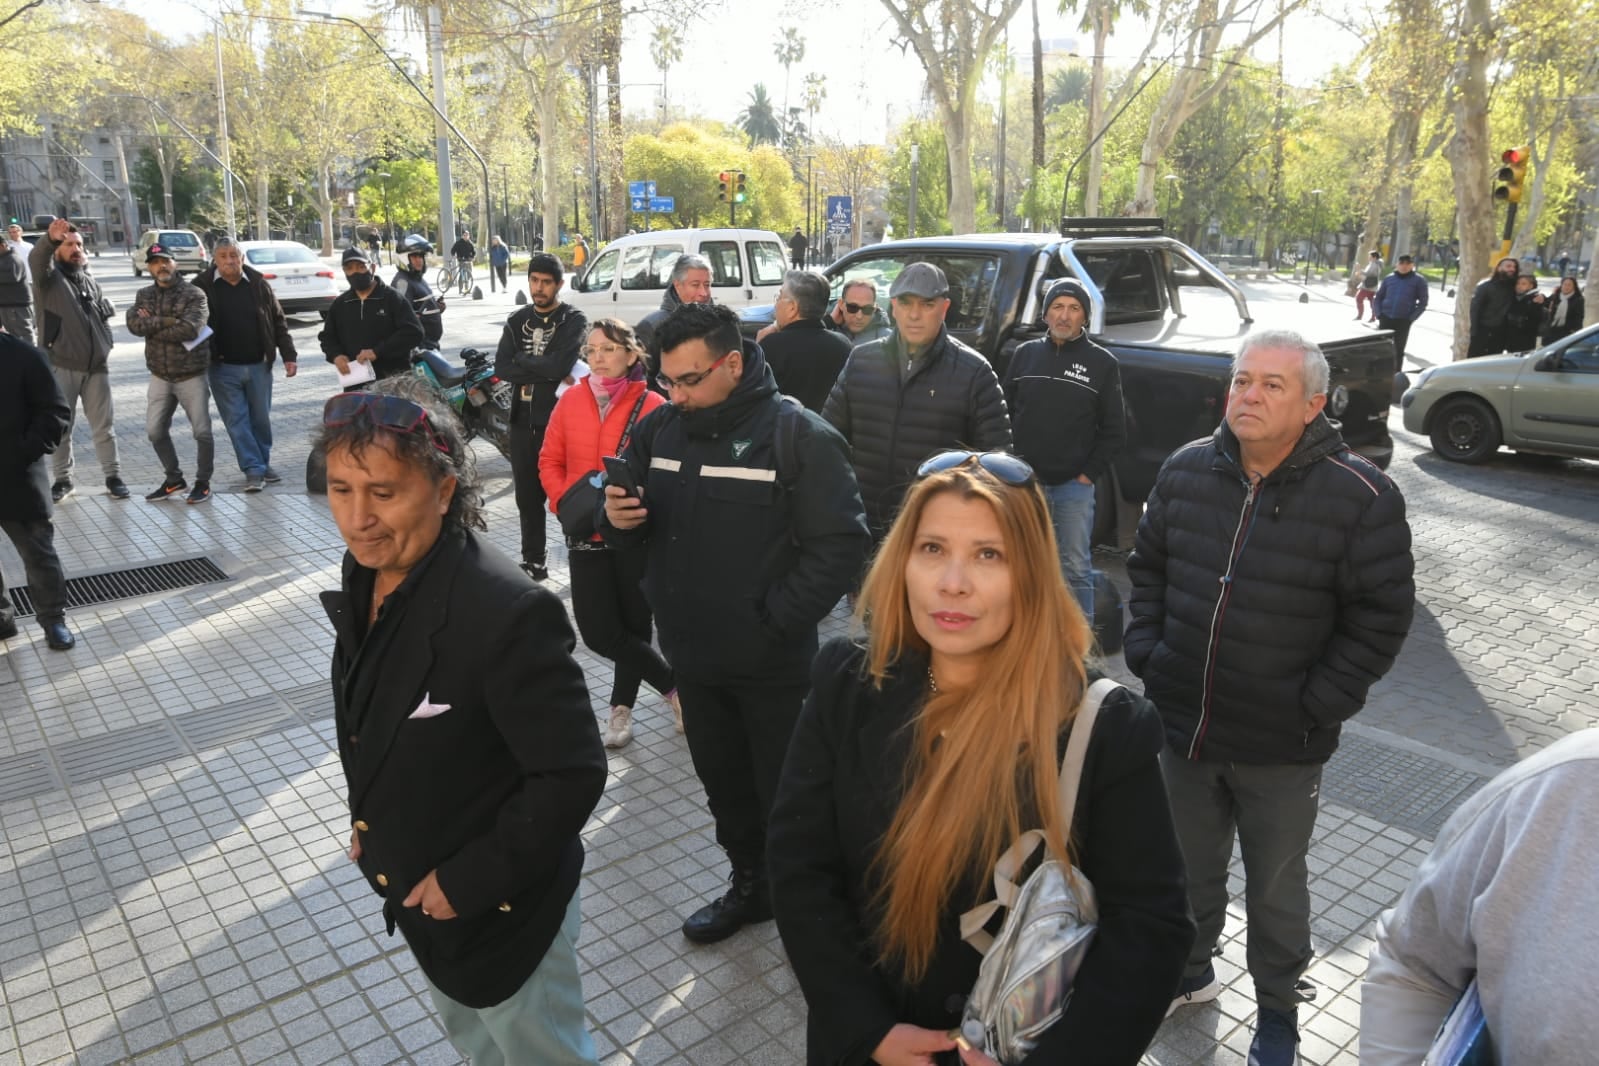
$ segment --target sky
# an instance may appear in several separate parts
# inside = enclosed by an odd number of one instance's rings
[[[673,114],[696,113],[732,123],[744,108],[755,84],[764,83],[777,108],[785,106],[784,70],[772,51],[782,27],[798,26],[806,45],[805,57],[793,66],[787,93],[790,106],[802,106],[804,77],[813,72],[825,76],[826,98],[815,119],[815,134],[855,143],[883,143],[897,124],[929,107],[922,97],[923,73],[915,54],[893,43],[892,23],[886,10],[875,0],[704,0],[684,30],[684,59],[669,71],[667,88]],[[1288,80],[1305,86],[1356,54],[1362,42],[1354,35],[1317,14],[1292,15],[1285,29]],[[652,114],[658,106],[660,74],[648,51],[653,26],[648,16],[629,16],[624,31],[622,63],[624,110],[636,114]],[[186,0],[145,6],[133,0],[114,0],[124,7],[137,7],[159,32],[180,38],[209,28],[195,10],[213,11],[227,0]],[[1061,15],[1051,0],[1040,2],[1041,33],[1048,54],[1087,53],[1092,41],[1078,31],[1076,14]],[[1111,67],[1130,65],[1152,31],[1142,20],[1126,19],[1111,37],[1106,52]],[[1010,48],[1020,78],[1030,69],[1030,13],[1023,3],[1012,25]],[[306,0],[305,6],[357,17],[368,8],[361,0]],[[1256,51],[1267,64],[1275,58],[1268,46]],[[984,92],[990,98],[997,96],[997,79]],[[401,26],[399,16],[387,16],[388,26]],[[419,40],[413,54],[426,55]]]

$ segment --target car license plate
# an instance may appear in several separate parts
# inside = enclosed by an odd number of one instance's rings
[[[284,279],[288,285],[304,285],[308,279],[304,277],[295,277],[291,276]]]

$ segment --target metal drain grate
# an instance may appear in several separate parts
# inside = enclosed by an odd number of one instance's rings
[[[1323,778],[1321,799],[1365,813],[1384,823],[1433,839],[1451,813],[1490,779],[1431,758],[1345,732]]]
[[[69,578],[66,583],[68,608],[76,608],[202,584],[227,580],[227,574],[206,556],[86,576]],[[9,589],[16,616],[32,616],[37,611],[28,585]]]

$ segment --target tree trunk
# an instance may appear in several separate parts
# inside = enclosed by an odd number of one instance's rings
[[[1036,201],[1036,186],[1045,167],[1046,139],[1044,115],[1044,86],[1043,53],[1037,0],[1032,0],[1031,8],[1032,22],[1032,80],[1031,93],[1032,115],[1032,145],[1029,201]],[[1035,229],[1038,224],[1038,218],[1031,218]],[[1029,209],[1030,216],[1036,214],[1036,209]]]
[[[968,234],[976,231],[975,202],[970,141],[968,127],[968,116],[964,111],[944,117],[947,158],[949,198],[948,215],[953,234]]]
[[[1533,142],[1529,167],[1531,178],[1530,186],[1518,208],[1519,221],[1512,242],[1512,254],[1523,255],[1530,253],[1535,243],[1534,228],[1545,199],[1547,175],[1550,161],[1555,158],[1564,125],[1564,117],[1556,119],[1547,132],[1542,145]]]
[[[1491,0],[1465,0],[1449,94],[1456,128],[1446,147],[1459,213],[1460,257],[1454,325],[1453,359],[1464,359],[1469,343],[1470,327],[1469,312],[1474,286],[1491,272],[1497,249],[1494,237],[1488,128],[1488,58],[1493,36]]]
[[[320,219],[322,232],[321,255],[328,256],[333,254],[335,233],[334,228],[334,206],[331,189],[330,168],[324,159],[318,163],[317,176],[317,186],[313,200]]]
[[[110,134],[112,142],[118,180],[124,190],[122,207],[124,243],[130,254],[139,236],[139,210],[130,184],[125,145],[122,134],[113,128]]]
[[[559,242],[560,195],[556,182],[557,169],[554,161],[555,141],[553,134],[558,122],[558,95],[555,84],[547,84],[545,91],[538,94],[536,109],[539,128],[538,159],[541,198],[543,210],[543,239],[546,250],[554,252]]]
[[[606,146],[607,168],[610,176],[608,236],[615,238],[625,231],[628,214],[628,201],[623,156],[624,133],[621,94],[620,54],[623,13],[620,0],[609,0],[606,11],[604,40],[606,57],[608,142]]]
[[[1086,136],[1092,138],[1097,135],[1104,120],[1105,104],[1105,49],[1110,30],[1111,14],[1108,0],[1093,0],[1089,13],[1094,39],[1087,113]],[[1090,151],[1085,179],[1084,216],[1097,217],[1100,212],[1100,191],[1103,169],[1103,139],[1094,143]]]
[[[258,165],[256,169],[256,204],[257,226],[256,239],[265,240],[270,239],[270,224],[268,210],[269,186],[268,168],[264,165]]]

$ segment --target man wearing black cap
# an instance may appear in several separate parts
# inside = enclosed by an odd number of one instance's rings
[[[151,376],[147,391],[147,434],[166,473],[162,484],[146,496],[146,501],[161,502],[186,491],[189,505],[208,501],[214,461],[214,444],[207,373],[211,360],[209,309],[206,293],[180,276],[170,250],[158,243],[146,249],[146,268],[155,282],[139,291],[125,318],[128,331],[145,340],[145,360]],[[186,483],[171,435],[172,415],[181,403],[196,444],[196,480],[192,488]]]
[[[584,313],[558,300],[563,278],[562,264],[555,256],[540,252],[530,258],[527,277],[530,302],[507,320],[496,352],[495,373],[516,386],[511,415],[510,452],[516,501],[521,521],[522,568],[537,581],[548,578],[546,547],[546,496],[540,482],[538,464],[546,428],[557,399],[557,389],[567,381],[578,358],[588,325]]]
[[[852,446],[854,466],[874,541],[880,541],[893,521],[906,488],[920,463],[938,451],[962,447],[980,451],[1010,449],[1012,434],[1004,397],[992,368],[983,357],[951,336],[943,323],[950,304],[949,287],[943,270],[931,263],[908,264],[889,287],[895,329],[888,338],[855,347],[824,404],[823,417],[842,433]]]
[[[1090,623],[1094,618],[1094,581],[1091,563],[1091,540],[1095,514],[1095,483],[1110,474],[1110,468],[1125,439],[1125,417],[1117,358],[1087,336],[1092,303],[1086,287],[1074,279],[1060,279],[1049,287],[1044,304],[1048,335],[1017,348],[1003,384],[1018,454],[1032,465],[1044,489],[1056,535],[1063,574]]]
[[[1411,325],[1420,318],[1428,307],[1428,287],[1424,279],[1414,272],[1412,257],[1408,254],[1399,256],[1395,270],[1382,280],[1373,303],[1379,329],[1392,331],[1399,364],[1398,369],[1402,369]]]
[[[424,331],[408,300],[375,276],[366,252],[357,247],[351,247],[342,254],[342,266],[350,288],[329,307],[319,341],[327,361],[333,363],[341,375],[348,375],[354,363],[369,364],[378,379],[410,373],[409,353],[425,341]]]

